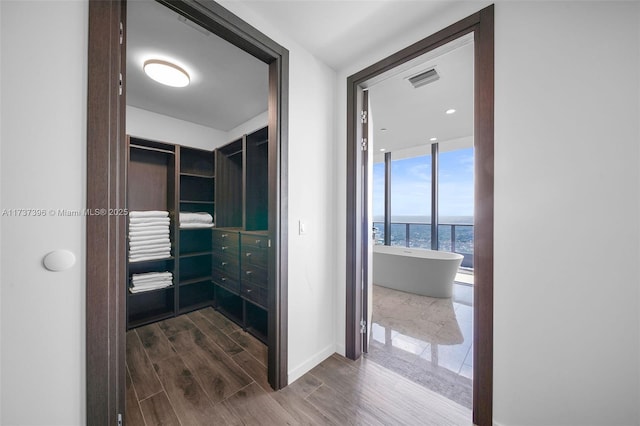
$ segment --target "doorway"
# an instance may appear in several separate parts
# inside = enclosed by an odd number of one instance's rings
[[[473,258],[475,289],[473,299],[474,308],[473,351],[474,368],[473,377],[473,423],[480,425],[490,425],[492,421],[492,399],[493,259],[493,5],[482,10],[416,43],[349,77],[347,95],[347,280],[346,356],[352,359],[358,359],[366,348],[369,309],[366,289],[370,287],[369,261],[371,224],[367,212],[367,135],[368,130],[364,125],[365,102],[362,95],[367,86],[384,77],[384,73],[399,67],[406,67],[416,58],[468,34],[474,34],[474,145],[475,167],[474,251]]]
[[[214,2],[159,1],[159,3],[264,62],[268,67],[268,202],[268,237],[271,243],[267,261],[274,266],[268,270],[269,290],[267,300],[269,311],[267,320],[268,346],[268,375],[271,386],[278,389],[287,385],[287,324],[286,315],[287,275],[287,245],[286,234],[287,212],[286,194],[288,51]],[[125,341],[126,247],[125,235],[126,219],[123,214],[87,217],[87,301],[86,305],[87,357],[87,424],[116,424],[124,412],[125,387],[124,360]],[[126,1],[106,2],[97,0],[89,2],[89,54],[87,128],[87,185],[87,208],[117,211],[125,208],[126,140],[125,136],[126,58]]]

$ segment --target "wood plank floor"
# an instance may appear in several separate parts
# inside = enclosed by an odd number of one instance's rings
[[[266,346],[210,308],[132,330],[127,333],[126,426],[179,425],[185,426],[212,425],[471,425],[471,414],[469,410],[366,359],[351,361],[338,355],[333,355],[285,389],[275,392],[268,386],[266,366]]]

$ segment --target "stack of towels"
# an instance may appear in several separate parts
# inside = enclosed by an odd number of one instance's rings
[[[173,284],[173,277],[171,272],[149,272],[151,273],[132,274],[130,292],[133,293],[137,293],[168,287]]]
[[[206,228],[212,228],[214,224],[213,223],[213,218],[210,213],[202,212],[180,212],[179,218],[180,222],[180,228],[183,229]]]
[[[135,262],[167,258],[171,256],[171,244],[169,236],[169,229],[170,221],[167,211],[131,211],[129,214],[129,262]]]

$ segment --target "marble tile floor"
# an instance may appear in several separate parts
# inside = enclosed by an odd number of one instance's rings
[[[454,297],[450,299],[440,299],[411,294],[374,285],[373,298],[372,327],[368,352],[366,358],[390,370],[467,408],[472,407],[472,367],[473,287],[465,283],[455,282],[454,287]]]

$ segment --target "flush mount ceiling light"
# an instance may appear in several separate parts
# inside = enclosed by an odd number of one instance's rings
[[[186,87],[190,82],[190,76],[184,69],[170,62],[157,59],[151,59],[144,62],[143,69],[148,76],[154,80],[162,84],[173,87]]]
[[[447,110],[446,109],[446,114],[449,114],[450,115],[455,113],[456,111],[456,110],[452,108]]]
[[[437,141],[437,137],[434,137],[430,138],[430,141],[434,142]]]
[[[384,148],[380,148],[381,153],[382,152],[386,151],[386,149]]]

